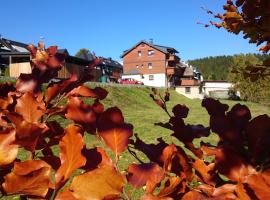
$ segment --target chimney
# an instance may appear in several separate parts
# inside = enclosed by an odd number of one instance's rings
[[[150,44],[153,44],[153,38],[150,38],[149,40]]]

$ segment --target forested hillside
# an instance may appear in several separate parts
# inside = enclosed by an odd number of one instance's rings
[[[239,55],[227,56],[223,55],[225,56],[218,56],[212,57],[212,56],[188,61],[191,65],[199,69],[199,70],[202,74],[205,80],[227,80],[227,79],[230,69],[233,65],[233,58]],[[266,56],[267,55],[259,54],[254,54],[259,60],[263,60]],[[247,54],[243,56],[246,56],[251,54]]]

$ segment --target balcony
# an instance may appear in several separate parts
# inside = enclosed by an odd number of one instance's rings
[[[182,70],[178,68],[174,67],[167,67],[166,69],[167,75],[175,75],[180,76],[182,74]]]
[[[178,61],[180,60],[178,56],[174,55],[170,55],[168,61],[176,62],[180,62]]]

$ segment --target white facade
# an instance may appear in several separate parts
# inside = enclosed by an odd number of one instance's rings
[[[203,85],[203,93],[207,96],[209,96],[210,93],[208,92],[215,91],[229,91],[233,86],[233,84],[228,82],[225,82],[212,81],[208,82],[204,82]]]
[[[204,94],[201,94],[200,90],[200,86],[177,86],[175,89],[177,93],[181,94],[187,97],[187,98],[194,99],[203,99]]]
[[[127,78],[132,78],[138,81],[140,81],[144,83],[144,85],[148,86],[157,87],[166,87],[166,75],[164,74],[145,74],[141,75],[137,74],[138,75],[122,75],[122,79]]]

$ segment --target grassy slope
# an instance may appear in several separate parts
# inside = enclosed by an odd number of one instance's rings
[[[167,122],[169,118],[165,112],[161,108],[157,106],[149,96],[151,92],[151,88],[145,87],[138,87],[106,86],[105,84],[104,88],[108,90],[109,93],[106,99],[102,101],[106,108],[113,106],[119,107],[123,112],[126,122],[132,123],[134,127],[134,133],[137,133],[141,139],[147,143],[157,143],[156,138],[162,137],[168,143],[174,142],[179,144],[178,141],[170,136],[170,131],[155,125],[154,124],[158,122]],[[202,124],[206,126],[208,125],[209,116],[204,108],[201,107],[201,100],[191,100],[179,94],[172,90],[171,92],[171,99],[167,106],[170,112],[175,104],[184,104],[188,106],[190,110],[186,123],[195,124]],[[252,117],[265,113],[270,115],[270,108],[257,104],[242,102],[240,102],[248,105],[252,112]],[[136,161],[126,150],[122,155],[118,166],[122,169],[126,169],[129,164]],[[85,135],[86,143],[88,147],[100,146],[104,146],[101,142],[96,140],[94,136]],[[131,187],[127,187],[127,192],[133,199],[137,199],[143,191],[132,191]],[[223,101],[231,106],[239,102],[232,101]],[[18,199],[18,195],[14,197],[2,197],[1,199]],[[147,161],[147,159],[143,154],[139,154],[139,156],[142,160]],[[63,118],[57,119],[64,124],[68,124],[68,121],[63,121]],[[24,152],[19,156],[25,159],[27,156]],[[209,140],[216,140],[217,138],[213,136]],[[54,152],[58,153],[58,148],[56,147]],[[96,84],[90,84],[90,87],[94,87]],[[90,103],[89,99],[84,101],[89,103]]]

